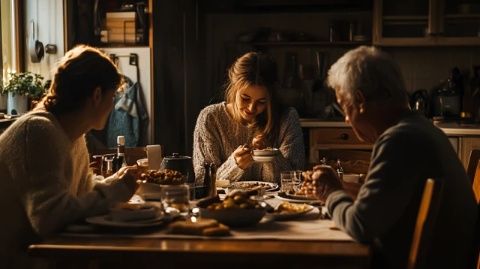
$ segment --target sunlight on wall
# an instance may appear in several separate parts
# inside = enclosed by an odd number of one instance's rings
[[[16,51],[15,39],[13,34],[15,30],[15,26],[13,22],[14,16],[14,11],[13,0],[1,0],[0,4],[1,6],[1,28],[2,42],[1,46],[2,50],[2,77],[7,78],[9,73],[16,72],[17,70],[16,63],[15,59]]]

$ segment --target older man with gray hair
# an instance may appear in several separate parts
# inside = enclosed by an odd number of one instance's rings
[[[427,178],[434,178],[440,180],[443,188],[436,224],[432,233],[429,253],[426,260],[426,268],[468,268],[472,263],[473,242],[478,212],[471,186],[464,169],[445,134],[422,115],[412,112],[409,107],[408,97],[399,67],[387,54],[374,47],[362,46],[348,52],[332,65],[328,73],[328,83],[335,91],[337,99],[345,114],[345,120],[352,128],[359,139],[374,144],[370,164],[365,183],[360,189],[357,197],[354,201],[343,189],[336,174],[319,167],[313,177],[317,185],[317,196],[325,202],[329,212],[338,227],[350,234],[355,240],[372,245],[374,255],[372,260],[373,268],[405,268],[423,188]]]

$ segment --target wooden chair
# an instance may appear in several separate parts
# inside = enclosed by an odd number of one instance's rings
[[[480,227],[480,149],[473,149],[470,154],[469,160],[467,168],[467,174],[469,178],[472,182],[472,187],[476,201],[478,206],[478,210],[479,218],[477,227]],[[477,229],[474,254],[476,258],[477,264],[475,268],[480,269],[480,230]]]
[[[473,178],[472,187],[476,200],[477,204],[480,204],[480,161],[477,161],[475,169],[475,173]]]
[[[435,224],[436,219],[441,199],[442,185],[442,181],[431,179],[427,179],[425,185],[417,217],[408,260],[407,265],[407,269],[412,269],[423,268],[425,265],[427,254],[429,250],[433,228]]]
[[[478,214],[477,227],[480,227],[480,162],[478,159],[476,162],[475,172],[474,174],[472,186],[474,194],[476,199],[478,210]],[[476,269],[480,269],[480,229],[477,229],[476,233],[476,237],[474,254],[476,258],[477,264]],[[471,156],[472,154],[473,156],[473,150],[472,152]]]
[[[480,149],[473,149],[470,153],[469,162],[468,160],[467,169],[467,175],[469,179],[473,182],[475,175],[477,167],[477,165],[480,159]]]

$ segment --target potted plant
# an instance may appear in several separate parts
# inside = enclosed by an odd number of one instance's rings
[[[6,83],[2,90],[2,94],[8,94],[8,102],[7,106],[8,110],[7,113],[12,115],[21,114],[27,112],[28,108],[29,101],[34,101],[38,100],[42,97],[45,92],[45,88],[43,84],[43,78],[41,75],[29,72],[24,72],[22,73],[10,73],[10,78]]]

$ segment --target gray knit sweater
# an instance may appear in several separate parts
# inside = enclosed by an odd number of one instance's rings
[[[270,145],[279,149],[281,153],[270,163],[255,163],[245,170],[238,167],[232,155],[233,151],[239,146],[247,143],[251,143],[254,135],[253,130],[233,120],[233,119],[227,111],[226,102],[206,106],[200,113],[197,119],[194,135],[193,161],[197,184],[203,184],[203,177],[204,173],[203,164],[206,162],[214,162],[217,168],[217,179],[227,179],[231,181],[246,180],[257,180],[273,182],[279,181],[279,175],[281,171],[304,169],[305,155],[302,131],[299,122],[299,116],[295,109],[291,108],[287,109],[281,119],[281,124],[277,141]]]
[[[95,184],[88,167],[89,160],[84,136],[73,142],[69,139],[59,123],[52,114],[44,111],[35,111],[18,118],[0,137],[0,211],[4,217],[1,221],[0,238],[0,268],[31,268],[26,251],[27,246],[34,241],[58,231],[67,224],[93,215],[105,213],[111,205],[117,202],[128,200],[133,194],[123,182],[115,179],[110,185]]]

